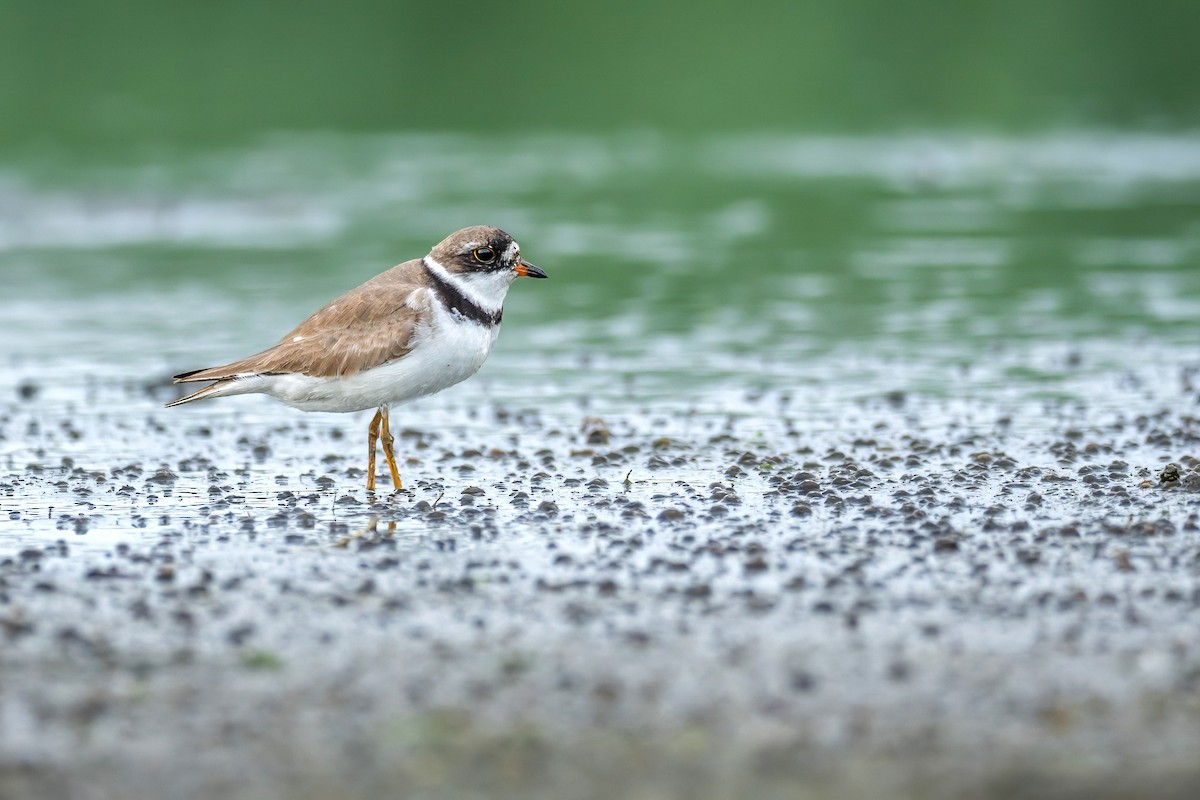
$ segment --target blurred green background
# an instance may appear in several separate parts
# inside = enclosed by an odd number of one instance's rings
[[[607,4],[453,2],[265,2],[223,0],[185,5],[136,0],[44,3],[11,0],[0,5],[0,141],[7,146],[52,143],[71,145],[226,142],[267,130],[526,132],[532,130],[617,131],[633,126],[692,133],[714,131],[893,131],[898,127],[980,126],[1012,131],[1058,126],[1190,126],[1199,122],[1194,45],[1200,11],[1196,3],[1063,0],[1052,2],[773,2],[649,4],[624,0]]]
[[[467,224],[492,223],[508,228],[555,280],[514,290],[493,378],[550,370],[548,384],[583,393],[613,385],[610,374],[660,376],[667,397],[687,379],[709,386],[828,386],[874,394],[897,388],[947,390],[951,365],[986,365],[978,383],[994,386],[1030,373],[1062,377],[1063,350],[1094,352],[1082,363],[1109,370],[1130,353],[1195,344],[1200,295],[1200,99],[1194,48],[1200,5],[1182,2],[915,2],[610,4],[516,3],[24,2],[0,3],[0,264],[13,295],[30,300],[5,314],[17,352],[71,373],[73,357],[102,357],[130,372],[176,370],[263,347],[324,301]],[[580,357],[601,385],[581,386]]]

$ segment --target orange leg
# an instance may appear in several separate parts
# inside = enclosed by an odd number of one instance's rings
[[[394,438],[389,429],[389,420],[387,406],[381,407],[382,419],[382,427],[381,440],[385,457],[387,461],[392,477],[394,490],[401,490],[403,488],[395,458],[393,446]]]
[[[368,435],[368,457],[367,480],[367,491],[374,492],[375,486],[376,444],[380,434],[380,426],[383,419],[382,410],[377,410],[369,426]],[[386,455],[388,445],[385,445],[385,453]]]

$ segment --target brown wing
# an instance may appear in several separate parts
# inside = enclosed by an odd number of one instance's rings
[[[298,373],[316,377],[345,377],[404,356],[409,352],[424,298],[415,294],[423,285],[410,279],[409,262],[382,274],[333,301],[312,315],[268,350],[226,365],[175,375],[175,383],[225,379],[241,374]]]

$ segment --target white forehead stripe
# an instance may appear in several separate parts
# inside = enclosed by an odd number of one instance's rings
[[[509,245],[506,249],[503,255],[503,260],[507,262],[515,260],[519,256],[520,250],[518,243],[514,240]]]

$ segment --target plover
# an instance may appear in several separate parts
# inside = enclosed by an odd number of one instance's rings
[[[516,277],[547,278],[546,272],[522,259],[520,247],[507,232],[494,227],[476,225],[451,234],[423,257],[400,264],[330,302],[265,351],[225,365],[175,375],[175,384],[214,380],[213,384],[166,404],[169,408],[202,399],[262,392],[304,411],[349,412],[377,408],[368,428],[367,490],[375,490],[376,442],[381,442],[395,489],[402,488],[389,427],[389,407],[439,392],[468,378],[480,369],[497,339],[505,296]]]

